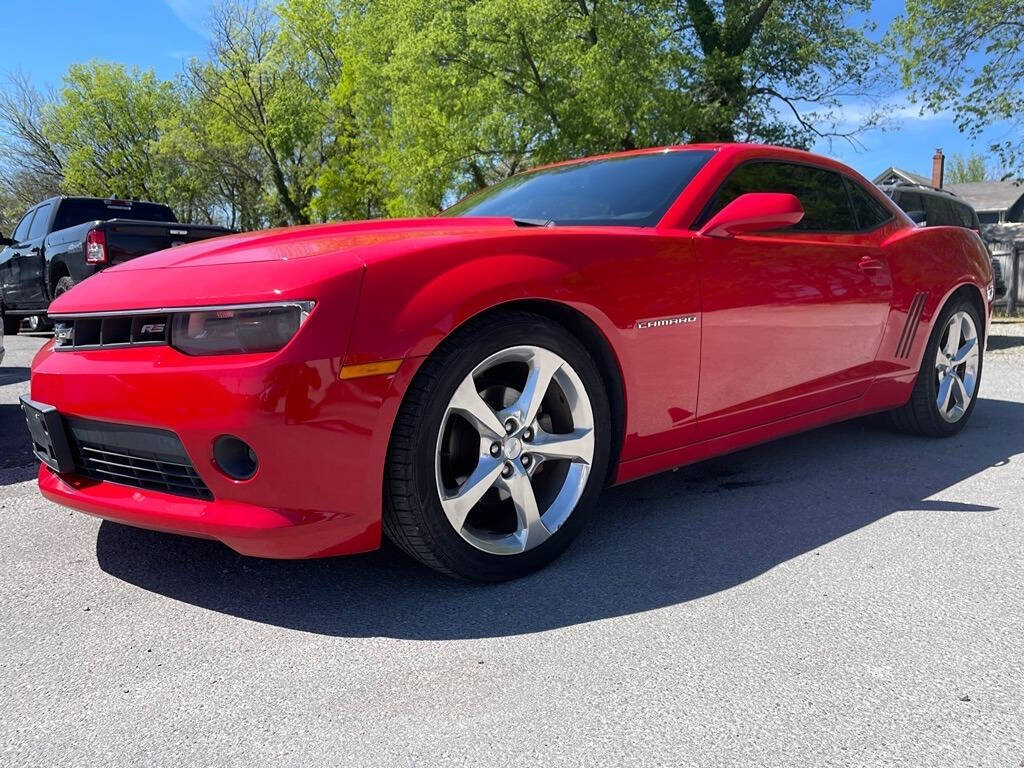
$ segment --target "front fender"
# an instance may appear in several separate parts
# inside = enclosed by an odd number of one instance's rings
[[[358,313],[345,364],[350,365],[429,355],[442,340],[474,316],[512,302],[528,300],[557,303],[583,314],[604,335],[622,372],[627,418],[623,460],[678,446],[691,436],[696,406],[700,334],[699,321],[644,330],[636,324],[643,319],[690,315],[700,318],[699,290],[691,237],[638,229],[617,234],[546,230],[531,234],[453,244],[368,262]]]

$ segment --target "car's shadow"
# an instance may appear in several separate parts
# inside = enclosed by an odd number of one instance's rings
[[[0,366],[0,386],[22,383],[29,381],[30,375],[30,368],[21,366]]]
[[[9,485],[26,481],[35,478],[38,473],[38,462],[32,451],[28,431],[20,404],[0,404],[0,485]],[[0,377],[0,384],[9,383],[4,381]],[[10,369],[0,369],[1,373]]]
[[[992,351],[1011,349],[1024,346],[1024,336],[1000,335],[994,331],[989,337],[986,344],[986,349]]]
[[[815,431],[607,491],[587,529],[571,549],[550,567],[525,579],[499,585],[462,584],[434,574],[389,547],[369,555],[314,561],[274,561],[240,557],[218,543],[140,530],[106,522],[99,529],[96,556],[103,571],[148,590],[209,609],[260,622],[327,635],[437,639],[511,635],[540,631],[677,604],[737,586],[788,560],[901,510],[924,510],[936,515],[969,514],[996,508],[931,498],[961,481],[1024,452],[1024,404],[981,399],[969,428],[953,439],[935,441],[888,433],[860,420]]]

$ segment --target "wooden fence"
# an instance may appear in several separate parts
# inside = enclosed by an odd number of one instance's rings
[[[1019,239],[1012,242],[990,242],[989,247],[994,258],[999,261],[1002,268],[1003,278],[1007,286],[1004,294],[996,299],[995,303],[997,307],[1004,308],[1007,314],[1014,315],[1024,307],[1024,266],[1024,239]]]

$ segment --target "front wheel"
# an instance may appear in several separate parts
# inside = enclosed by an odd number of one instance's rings
[[[983,328],[982,320],[974,303],[964,297],[949,303],[939,315],[926,348],[920,370],[910,399],[906,405],[890,412],[891,422],[900,430],[914,434],[935,437],[945,437],[955,435],[966,425],[975,406],[982,373],[984,341],[979,329]]]
[[[400,548],[427,565],[454,577],[499,582],[534,571],[554,559],[578,533],[604,484],[610,452],[611,415],[607,395],[593,358],[568,331],[538,315],[510,313],[474,322],[445,342],[422,366],[403,403],[392,436],[386,471],[385,532]]]

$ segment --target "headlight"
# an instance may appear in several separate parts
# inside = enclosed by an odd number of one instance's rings
[[[312,310],[314,302],[291,302],[274,305],[227,308],[174,314],[172,322],[171,345],[187,355],[211,355],[241,353],[272,352],[282,348],[297,332]]]

